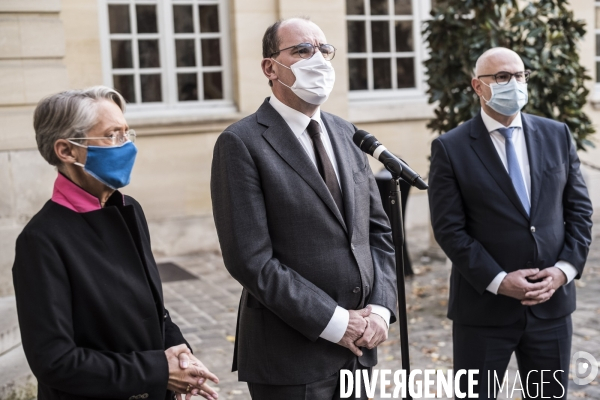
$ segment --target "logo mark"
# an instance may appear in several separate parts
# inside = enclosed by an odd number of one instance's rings
[[[572,355],[572,363],[575,369],[573,376],[573,382],[578,385],[586,385],[590,383],[597,377],[598,373],[598,362],[594,356],[587,352],[583,351],[579,351]],[[587,376],[581,377],[581,375],[585,374],[587,371]]]

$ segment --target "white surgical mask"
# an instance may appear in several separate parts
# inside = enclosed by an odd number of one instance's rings
[[[507,116],[511,116],[515,114],[524,107],[528,100],[527,83],[523,83],[519,82],[515,79],[511,79],[507,84],[501,85],[494,83],[488,85],[482,81],[481,82],[492,90],[492,95],[488,101],[482,96],[488,106],[500,114]]]
[[[280,80],[277,81],[292,90],[298,97],[311,104],[316,105],[321,105],[327,100],[333,88],[335,80],[335,72],[330,62],[324,59],[321,52],[317,51],[310,59],[303,59],[295,63],[288,67],[273,59],[272,60],[284,67],[290,69],[297,79],[291,87],[287,85]]]

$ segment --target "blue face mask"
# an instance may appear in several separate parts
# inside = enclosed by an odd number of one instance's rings
[[[508,84],[502,85],[495,83],[488,85],[483,82],[482,83],[491,88],[492,94],[491,98],[488,100],[484,99],[487,105],[495,111],[506,116],[511,116],[515,114],[524,107],[528,100],[527,85],[526,83],[517,82],[516,79],[511,79]]]
[[[76,162],[75,165],[83,167],[86,172],[102,183],[114,190],[121,188],[129,184],[130,177],[137,153],[137,148],[132,142],[128,141],[122,145],[109,147],[97,146],[86,146],[70,141],[72,143],[78,146],[87,148],[87,156],[85,165]]]

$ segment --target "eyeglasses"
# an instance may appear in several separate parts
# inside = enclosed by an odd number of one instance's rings
[[[531,72],[532,71],[526,70],[525,71],[521,71],[514,73],[510,73],[505,71],[501,71],[495,74],[483,75],[477,76],[478,79],[482,77],[494,77],[497,84],[502,85],[508,84],[514,75],[514,78],[519,82],[528,82]]]
[[[98,141],[103,146],[117,146],[125,143],[128,141],[135,142],[136,134],[134,130],[130,130],[123,132],[113,132],[106,136],[102,137],[89,137],[71,138],[67,139],[73,141],[93,140]]]
[[[316,46],[310,43],[300,43],[300,44],[281,49],[271,54],[270,57],[273,57],[273,55],[278,54],[285,50],[292,49],[291,54],[298,54],[301,58],[306,59],[310,59],[315,53],[318,48],[322,55],[324,59],[329,61],[333,59],[336,51],[335,47],[329,44],[320,44]]]

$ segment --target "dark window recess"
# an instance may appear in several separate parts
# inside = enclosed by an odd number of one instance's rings
[[[221,72],[209,72],[203,74],[204,96],[204,100],[212,100],[223,99],[223,95],[222,78]]]
[[[109,28],[111,34],[126,34],[131,33],[130,21],[129,6],[127,5],[108,5],[109,17]]]
[[[192,5],[174,5],[173,8],[174,29],[175,33],[193,33],[194,31]]]
[[[200,31],[202,33],[219,33],[219,22],[218,5],[199,5]]]
[[[137,33],[158,33],[157,17],[156,12],[156,5],[136,5],[136,6]]]
[[[122,95],[128,103],[134,103],[136,102],[134,86],[134,75],[113,75],[113,83],[114,89]]]

